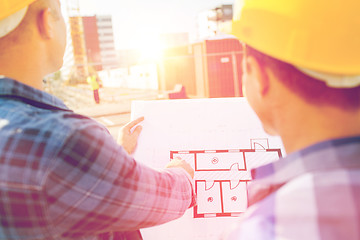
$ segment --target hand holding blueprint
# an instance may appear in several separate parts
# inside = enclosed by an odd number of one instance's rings
[[[280,138],[268,136],[263,130],[260,122],[244,98],[226,98],[224,99],[202,99],[147,101],[134,101],[132,107],[132,120],[144,115],[143,129],[140,135],[137,148],[134,154],[135,159],[155,168],[163,168],[173,158],[179,157],[188,162],[195,170],[194,180],[198,206],[188,210],[182,218],[160,226],[142,230],[144,239],[157,240],[165,239],[180,240],[186,239],[203,240],[218,239],[227,227],[237,220],[238,216],[247,209],[247,193],[246,188],[251,179],[250,169],[276,160],[284,153]]]

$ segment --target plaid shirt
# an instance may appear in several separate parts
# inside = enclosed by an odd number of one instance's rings
[[[324,239],[328,240],[343,239],[351,240],[360,239],[360,136],[323,142],[289,155],[285,158],[271,164],[256,169],[252,172],[254,180],[248,190],[251,207],[247,211],[236,226],[231,230],[229,235],[226,239],[230,240],[249,239],[300,239],[313,240]]]
[[[46,93],[4,77],[0,82],[0,232],[0,239],[96,239],[99,233],[103,239],[110,239],[110,234],[104,232],[131,231],[167,222],[182,216],[185,211],[195,203],[191,177],[182,169],[171,169],[156,171],[133,160],[114,140],[105,128],[93,120],[70,111],[60,100]]]

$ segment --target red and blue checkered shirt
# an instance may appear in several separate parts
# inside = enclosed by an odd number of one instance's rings
[[[257,240],[294,239],[305,240],[337,240],[341,239],[354,240],[360,240],[360,136],[323,142],[291,154],[285,158],[278,161],[253,170],[252,174],[254,179],[248,188],[250,206],[239,222],[233,228],[225,239],[230,240],[250,239]]]
[[[89,118],[72,112],[58,98],[8,78],[1,78],[0,83],[0,239],[96,239],[99,234],[109,237],[106,232],[126,232],[164,223],[182,216],[185,211],[195,203],[191,177],[182,169],[170,169],[159,171],[150,168],[135,161],[114,140],[106,128]]]

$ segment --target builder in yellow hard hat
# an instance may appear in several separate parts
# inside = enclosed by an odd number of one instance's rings
[[[269,133],[281,137],[288,156],[273,163],[253,170],[252,175],[254,180],[249,187],[249,208],[239,222],[225,239],[360,239],[360,74],[360,0],[333,1],[319,0],[237,0],[234,11],[233,32],[245,45],[243,86],[248,101],[261,120],[264,128]]]
[[[42,90],[42,80],[44,76],[61,68],[66,41],[66,30],[59,0],[0,0],[0,165],[0,239],[142,239],[138,229],[163,223],[179,217],[193,204],[193,189],[192,185],[193,169],[183,160],[173,160],[165,171],[158,171],[137,163],[129,154],[134,151],[141,126],[135,127],[142,119],[135,120],[124,127],[120,146],[102,125],[86,117],[76,114],[65,106],[63,102]]]

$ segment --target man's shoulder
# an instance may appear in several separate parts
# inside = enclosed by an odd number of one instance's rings
[[[38,141],[41,136],[46,140],[47,139],[52,142],[60,143],[75,132],[85,129],[90,133],[92,129],[98,129],[107,132],[106,128],[94,120],[88,117],[66,109],[50,108],[43,108],[18,101],[8,101],[0,107],[1,112],[0,116],[2,120],[7,122],[6,126],[2,129],[2,133],[8,132],[11,136],[14,131],[25,133],[32,133],[34,141]],[[21,138],[21,135],[17,136]]]
[[[242,229],[251,229],[255,232],[267,228],[266,232],[261,233],[262,236],[282,236],[294,239],[322,239],[322,237],[332,233],[345,237],[349,236],[349,231],[356,235],[358,231],[355,225],[359,220],[355,213],[360,209],[360,200],[356,190],[360,188],[360,169],[349,169],[340,167],[336,169],[330,169],[326,171],[319,171],[303,174],[289,181],[277,190],[249,208],[244,217],[242,224]]]
[[[283,214],[296,214],[297,216],[310,213],[316,209],[316,214],[322,213],[318,210],[321,209],[324,211],[332,211],[329,205],[330,201],[334,205],[360,197],[355,194],[355,189],[360,188],[360,169],[351,169],[338,167],[340,168],[310,172],[301,175],[284,184],[281,188],[274,192],[272,197],[276,204],[277,209],[283,211]],[[340,213],[347,209],[356,209],[356,207],[353,203],[352,205],[342,206]],[[360,199],[356,199],[358,200],[356,204],[360,208]]]

